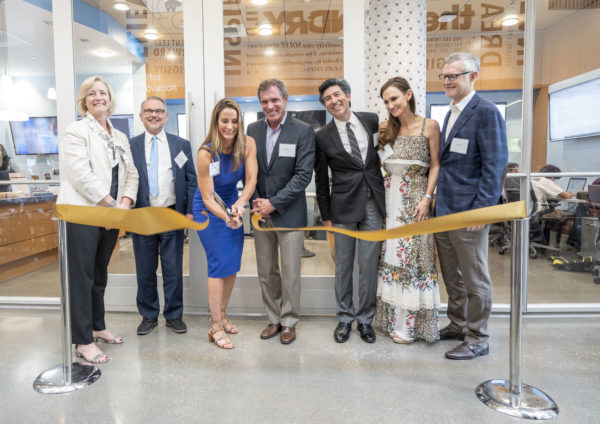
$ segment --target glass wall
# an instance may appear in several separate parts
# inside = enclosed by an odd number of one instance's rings
[[[581,2],[538,1],[536,3],[536,42],[533,97],[533,130],[531,172],[536,174],[546,163],[557,167],[548,171],[561,173],[546,177],[534,176],[530,178],[539,202],[538,213],[531,220],[532,232],[531,239],[535,252],[531,251],[529,282],[528,304],[553,303],[600,303],[600,286],[593,283],[592,261],[600,259],[600,253],[597,247],[599,199],[594,199],[593,183],[600,175],[600,163],[597,158],[600,151],[600,129],[597,111],[600,106],[600,47],[597,41],[600,34],[600,9]]]
[[[316,131],[332,118],[318,100],[318,86],[327,78],[344,76],[343,55],[343,1],[273,1],[263,2],[247,0],[223,1],[225,65],[225,93],[239,102],[243,110],[245,126],[264,117],[257,96],[257,87],[262,80],[270,78],[280,78],[286,85],[289,94],[287,109],[293,116],[310,124]],[[302,275],[334,275],[334,266],[330,246],[323,232],[305,233],[305,248],[302,269]],[[252,234],[249,222],[245,222],[246,239],[241,274],[256,275],[256,264]],[[312,180],[307,190],[307,201],[309,225],[320,225],[320,217],[315,198],[314,182]]]
[[[0,71],[2,75],[0,83],[0,220],[0,296],[58,296],[59,286],[57,261],[57,223],[51,219],[58,186],[59,173],[58,164],[58,142],[54,67],[53,24],[51,2],[47,2],[47,7],[41,7],[33,2],[22,0],[0,1]]]

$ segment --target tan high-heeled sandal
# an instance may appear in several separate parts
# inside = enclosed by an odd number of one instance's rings
[[[223,317],[220,321],[222,325],[225,332],[228,333],[233,334],[237,334],[239,333],[238,329],[228,318],[225,310],[222,310],[223,316]]]
[[[228,337],[225,332],[223,326],[220,321],[211,320],[210,329],[209,328],[208,338],[209,342],[214,342],[219,348],[226,349],[233,349],[235,346]]]

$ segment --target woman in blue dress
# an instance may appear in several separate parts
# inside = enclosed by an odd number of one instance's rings
[[[254,192],[257,178],[256,146],[253,138],[245,135],[240,106],[234,101],[225,97],[217,103],[212,114],[209,133],[197,153],[198,183],[199,187],[194,197],[193,204],[194,219],[199,222],[205,221],[205,217],[200,213],[207,211],[210,225],[204,230],[198,232],[207,256],[208,270],[208,280],[207,285],[211,323],[208,335],[210,343],[214,341],[219,348],[230,349],[235,347],[226,333],[237,334],[238,330],[228,319],[226,313],[228,302],[234,286],[236,275],[240,269],[244,238],[241,219],[247,203]],[[244,188],[239,198],[237,184],[240,180],[244,182]],[[219,198],[225,204],[226,208],[219,204]]]

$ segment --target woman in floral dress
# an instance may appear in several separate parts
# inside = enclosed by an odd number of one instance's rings
[[[430,213],[432,197],[439,173],[439,126],[435,120],[429,120],[415,114],[415,100],[409,84],[404,78],[396,77],[391,79],[382,86],[380,94],[389,113],[389,120],[381,125],[380,150],[390,146],[393,152],[384,160],[386,204],[386,229],[393,228],[426,219]],[[379,272],[378,302],[375,323],[398,343],[410,343],[421,337],[427,342],[435,342],[439,337],[438,311],[440,303],[439,290],[435,265],[434,238],[431,234],[384,241]]]

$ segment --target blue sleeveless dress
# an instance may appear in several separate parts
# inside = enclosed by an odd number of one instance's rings
[[[198,222],[205,222],[205,217],[200,212],[207,211],[209,218],[209,226],[202,231],[198,231],[199,236],[206,253],[208,266],[208,277],[215,278],[224,278],[235,274],[240,271],[244,237],[243,228],[234,230],[227,227],[223,220],[213,215],[205,206],[199,189],[197,189],[193,200],[193,208],[194,220]],[[232,171],[233,165],[233,158],[231,154],[220,153],[213,161],[220,161],[220,174],[213,177],[214,189],[229,208],[238,200],[237,183],[245,177],[245,166],[243,162],[238,170]]]

